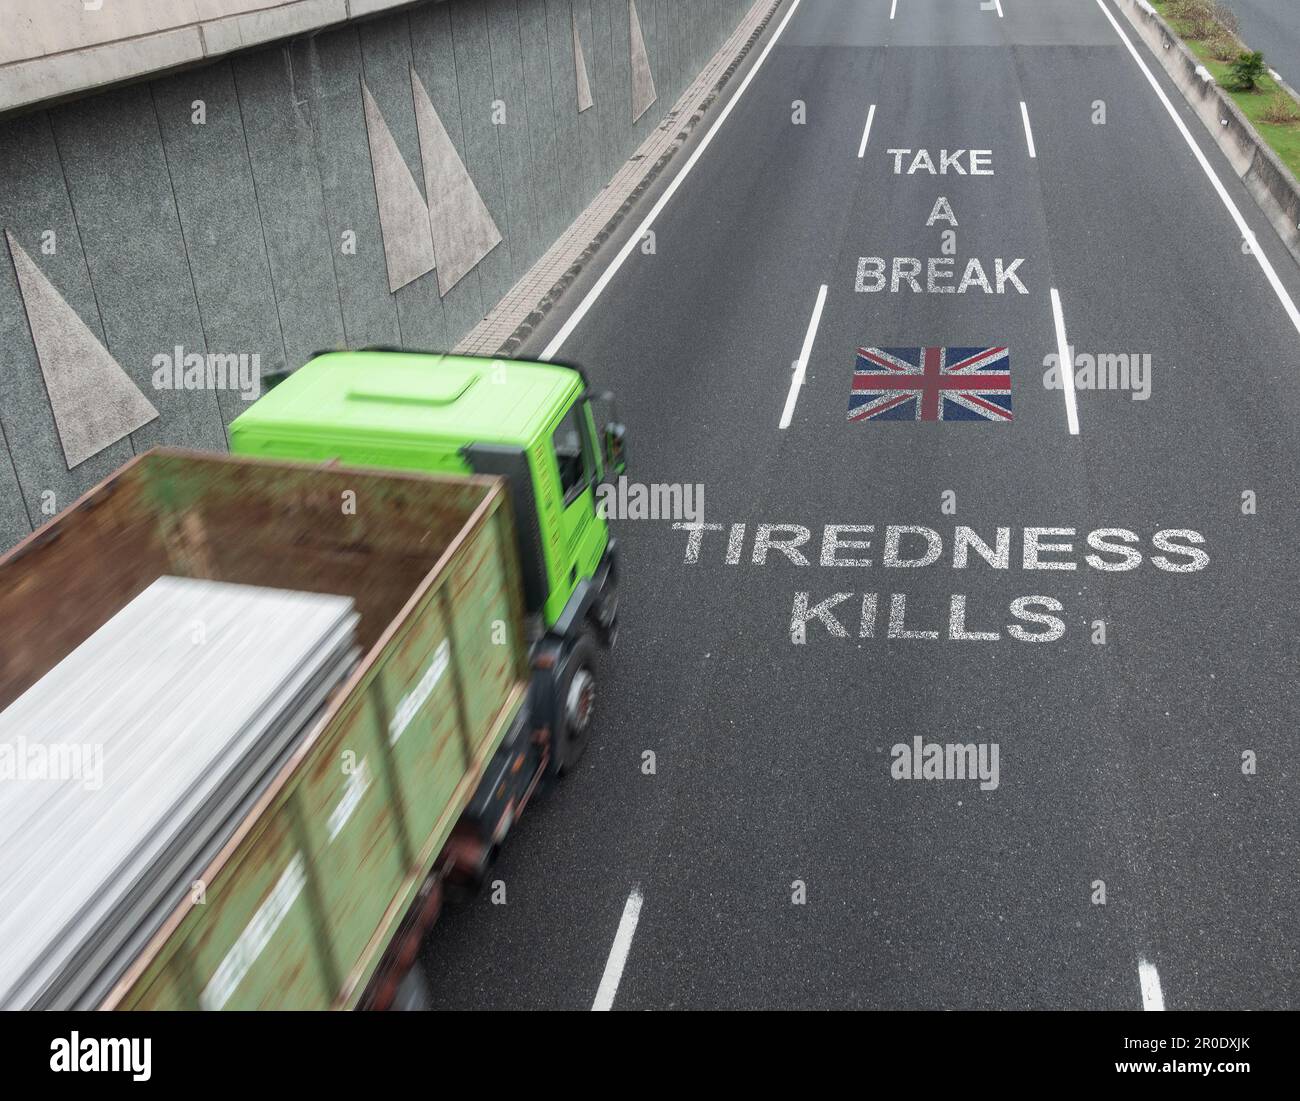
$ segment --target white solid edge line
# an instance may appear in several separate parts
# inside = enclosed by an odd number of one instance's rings
[[[1020,101],[1020,106],[1028,150],[1028,154],[1031,159],[1036,159],[1036,150],[1026,103],[1025,101]]]
[[[897,7],[898,0],[892,0],[890,14],[889,19],[894,20]]]
[[[619,924],[592,1008],[593,1011],[607,1011],[612,1009],[637,926],[642,903],[642,895],[638,886],[634,885],[625,904]]]
[[[1159,976],[1155,966],[1143,959],[1139,959],[1138,967],[1143,1006],[1144,1011],[1164,1011],[1165,1007]]]
[[[1050,292],[1058,351],[1060,375],[1064,392],[1068,430],[1071,435],[1078,435],[1080,431],[1072,359],[1069,348],[1059,294],[1056,288],[1052,288]]]
[[[1124,44],[1171,117],[1225,206],[1236,223],[1243,239],[1252,243],[1251,250],[1296,330],[1300,333],[1300,312],[1262,249],[1255,244],[1256,238],[1197,143],[1149,68],[1115,18],[1102,0],[1097,0],[1099,6]]]
[[[800,355],[793,372],[789,390],[779,426],[780,429],[787,429],[791,423],[799,391],[803,385],[807,366],[828,291],[827,285],[823,284],[820,288],[801,350]]]
[[[680,171],[670,182],[649,213],[618,253],[542,353],[540,359],[548,362],[556,354],[646,233],[707,148],[759,70],[798,7],[801,0],[793,0],[792,5],[763,50],[713,124]]]
[[[1000,0],[994,0],[995,7],[997,14],[1000,19],[1004,17],[1002,8]]]
[[[871,104],[868,113],[861,141],[857,155],[859,159],[863,158],[868,144],[869,137],[876,108],[876,104]]]

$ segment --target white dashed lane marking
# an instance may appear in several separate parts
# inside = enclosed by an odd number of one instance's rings
[[[869,109],[858,152],[858,159],[863,158],[867,147],[875,111],[877,106],[873,103]]]
[[[804,382],[808,363],[828,291],[827,285],[823,284],[820,288],[799,357],[795,364],[788,394],[779,426],[780,430],[788,428],[792,419],[799,392]]]
[[[1144,960],[1139,960],[1138,970],[1142,995],[1143,1009],[1147,1011],[1163,1011],[1165,1007],[1159,976],[1155,966]]]
[[[613,1005],[636,930],[643,901],[639,886],[634,885],[626,902],[594,1002],[592,1006],[592,1011],[609,1011]]]
[[[1065,398],[1068,431],[1072,435],[1078,435],[1080,430],[1073,367],[1073,360],[1068,343],[1059,293],[1055,287],[1050,291],[1059,360],[1059,372]]]
[[[1020,105],[1028,150],[1029,157],[1036,160],[1036,150],[1026,102],[1021,101]]]

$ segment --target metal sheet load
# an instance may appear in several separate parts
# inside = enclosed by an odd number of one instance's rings
[[[236,829],[357,660],[356,616],[351,598],[166,576],[157,579],[22,695],[0,717],[0,802],[0,1008],[92,1008],[97,1006]]]

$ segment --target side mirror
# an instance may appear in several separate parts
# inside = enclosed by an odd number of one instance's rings
[[[614,480],[625,473],[625,441],[626,429],[619,416],[615,396],[612,392],[587,390],[583,398],[588,401],[595,425],[603,425],[602,440],[604,475],[605,480]]]
[[[605,466],[608,475],[615,476],[621,476],[626,472],[625,450],[625,440],[626,430],[623,424],[616,422],[610,422],[605,426],[604,435]]]

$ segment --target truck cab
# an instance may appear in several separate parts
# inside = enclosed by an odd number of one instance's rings
[[[623,471],[623,428],[611,420],[598,431],[592,403],[605,400],[591,393],[581,372],[562,365],[387,350],[329,352],[315,357],[268,392],[230,425],[231,451],[242,455],[438,473],[499,475],[510,485],[526,608],[538,635],[569,642],[590,625],[605,645],[612,643],[616,626],[617,552],[606,521],[596,508],[596,486]]]
[[[611,419],[598,435],[593,405],[609,402],[610,396],[592,394],[581,371],[563,365],[384,349],[321,353],[281,381],[229,425],[231,451],[244,456],[443,474],[500,476],[507,483],[514,523],[532,677],[529,688],[527,726],[533,748],[519,748],[511,738],[499,749],[462,821],[472,823],[475,858],[485,870],[507,825],[528,797],[530,768],[520,767],[519,753],[541,753],[540,771],[557,777],[572,769],[590,740],[596,703],[596,651],[614,645],[617,629],[617,545],[596,505],[596,486],[623,473],[623,427]]]

